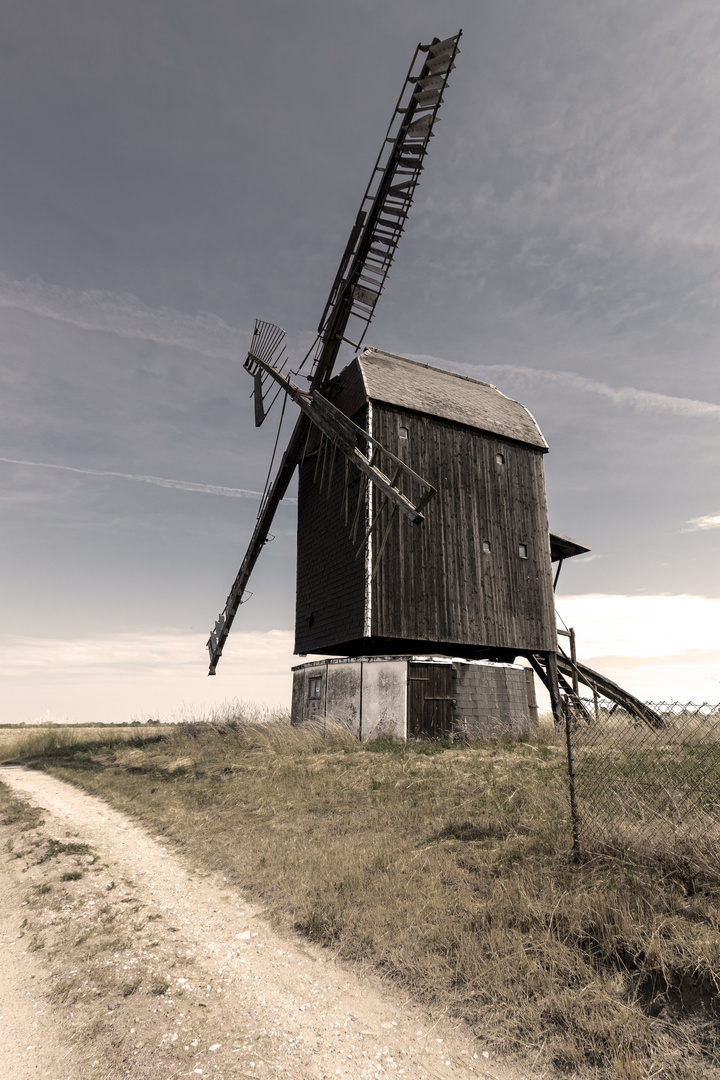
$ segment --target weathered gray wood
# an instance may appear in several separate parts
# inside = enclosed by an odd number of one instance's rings
[[[663,721],[659,714],[650,708],[643,702],[611,680],[580,662],[576,662],[576,669],[580,680],[592,690],[599,693],[604,697],[612,701],[652,727],[663,727]],[[567,674],[571,673],[571,661],[561,654],[558,658],[558,666]]]
[[[373,586],[373,635],[379,638],[423,640],[462,649],[456,655],[471,655],[478,646],[522,652],[556,650],[556,643],[546,503],[541,452],[446,421],[374,404],[373,430],[376,437],[428,479],[439,490],[428,510],[420,536],[401,519],[392,530]],[[527,544],[528,559],[519,557],[519,544]],[[399,440],[399,426],[408,428],[408,439]],[[496,464],[498,448],[504,451],[504,465]],[[482,551],[484,541],[490,541],[491,552]]]
[[[557,653],[553,652],[549,652],[545,654],[545,659],[547,675],[547,686],[550,697],[553,716],[556,725],[560,725],[567,722],[567,718],[564,714],[562,703],[559,690],[558,669],[558,660]]]
[[[547,451],[547,444],[530,412],[521,404],[503,394],[490,384],[376,349],[369,348],[355,361],[361,369],[366,395],[374,401],[439,417]]]
[[[557,648],[547,512],[543,470],[543,449],[536,428],[529,445],[481,429],[451,420],[423,412],[400,408],[373,400],[372,437],[414,474],[423,476],[438,492],[428,507],[420,531],[405,516],[377,529],[378,547],[384,548],[381,559],[373,558],[368,630],[359,631],[357,621],[346,617],[347,590],[340,605],[335,591],[344,575],[365,591],[367,582],[348,569],[348,553],[343,544],[317,533],[315,519],[319,511],[312,496],[304,495],[299,504],[297,650],[303,652],[443,652],[451,655],[510,660],[518,653],[554,653]],[[366,426],[370,377],[360,357],[326,387],[333,405]],[[354,532],[367,511],[367,492],[357,501],[351,496]],[[485,384],[482,395],[500,398],[496,419],[508,400]],[[338,492],[337,517],[344,518],[345,485]],[[432,380],[450,380],[455,394],[454,376],[436,370]],[[309,566],[323,565],[323,573],[309,582]],[[421,366],[408,362],[405,381],[410,381]],[[393,358],[393,384],[399,379],[400,358]],[[321,548],[316,555],[306,540],[311,535]],[[377,522],[379,505],[375,491],[373,519]],[[348,609],[355,612],[361,601],[355,596]],[[520,545],[526,546],[528,558],[520,558]],[[517,413],[511,412],[512,429],[515,433]],[[469,380],[456,381],[467,390]]]

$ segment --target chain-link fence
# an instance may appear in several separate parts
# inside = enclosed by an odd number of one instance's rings
[[[631,851],[688,869],[688,874],[712,866],[715,874],[720,870],[720,705],[670,702],[647,702],[657,721],[651,723],[601,698],[567,703],[569,764],[575,847],[585,855],[601,852],[620,854]]]

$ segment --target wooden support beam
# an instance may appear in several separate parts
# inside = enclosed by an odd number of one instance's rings
[[[557,655],[555,652],[549,652],[545,654],[548,679],[548,690],[550,695],[551,705],[554,720],[556,725],[563,725],[565,718],[560,693],[558,676]]]
[[[266,371],[288,394],[298,404],[305,415],[333,446],[339,448],[349,461],[375,485],[383,494],[416,523],[423,521],[422,509],[436,493],[436,489],[340,411],[318,392],[307,392],[298,387],[292,380],[259,357],[251,353],[245,363],[254,369],[258,367]],[[379,452],[395,466],[395,475],[392,480],[374,464],[376,453],[369,458],[358,448],[359,441]],[[414,482],[422,491],[416,505],[399,490],[398,484],[401,477],[410,482]],[[325,461],[324,457],[320,487],[322,491],[325,474]]]
[[[558,669],[558,681],[559,685],[565,692],[568,700],[571,702],[572,706],[580,712],[586,722],[590,723],[592,718],[590,714],[583,703],[578,694],[560,671]]]
[[[576,648],[576,641],[574,628],[569,628],[570,648],[570,657],[573,668],[572,675],[572,681],[573,693],[578,698],[579,694]]]

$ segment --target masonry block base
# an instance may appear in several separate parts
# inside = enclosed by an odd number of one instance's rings
[[[297,725],[311,720],[333,722],[345,725],[362,741],[383,736],[404,741],[411,732],[470,739],[529,736],[537,734],[538,712],[531,669],[518,665],[422,656],[386,656],[345,658],[313,661],[293,668],[292,723]],[[422,699],[424,682],[436,692],[438,684],[447,687],[448,693]],[[443,668],[442,679],[427,679],[425,673],[436,666]],[[433,718],[432,728],[426,719],[430,714]]]

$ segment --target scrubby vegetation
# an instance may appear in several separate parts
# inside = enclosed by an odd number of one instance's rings
[[[466,745],[385,742],[361,745],[339,726],[293,728],[283,719],[258,723],[230,715],[208,723],[102,733],[95,738],[8,746],[8,751],[97,793],[176,840],[196,862],[217,870],[266,905],[272,915],[352,960],[372,966],[433,1007],[463,1018],[497,1048],[566,1074],[625,1079],[655,1077],[682,1080],[719,1075],[717,1053],[720,1042],[720,858],[691,879],[658,856],[606,856],[578,864],[572,862],[565,760],[561,744],[497,741]]]

